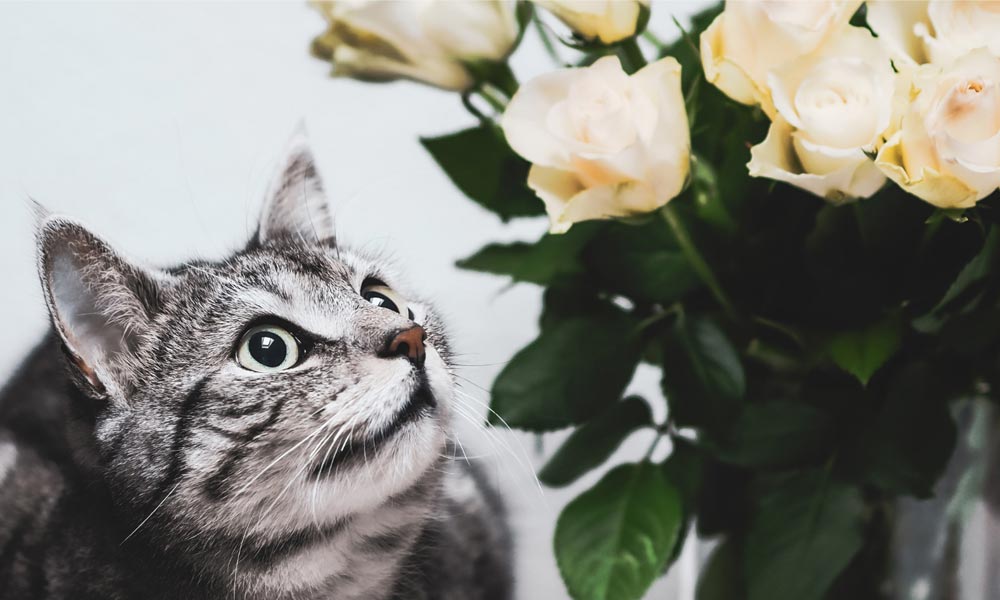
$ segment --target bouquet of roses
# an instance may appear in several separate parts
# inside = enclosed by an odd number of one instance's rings
[[[330,27],[314,41],[314,54],[331,61],[335,74],[373,80],[409,78],[459,93],[477,126],[421,142],[464,194],[504,220],[548,214],[551,232],[535,243],[489,244],[459,265],[545,287],[540,335],[511,359],[493,384],[491,421],[533,432],[575,428],[539,475],[546,485],[563,486],[602,464],[630,433],[648,428],[673,449],[665,460],[619,464],[564,509],[557,526],[553,550],[569,592],[577,599],[638,599],[695,534],[720,540],[700,577],[698,598],[760,600],[891,597],[902,592],[891,568],[900,497],[967,499],[980,493],[974,467],[957,490],[937,485],[959,443],[958,426],[973,417],[995,429],[991,391],[1000,372],[1000,211],[1000,4],[884,1],[730,2],[697,15],[669,44],[645,30],[650,12],[670,8],[637,1],[341,2],[319,4]],[[506,60],[528,32],[540,37],[557,66],[520,85]],[[641,361],[662,369],[663,398],[622,397]],[[653,420],[655,402],[666,402],[666,419]]]

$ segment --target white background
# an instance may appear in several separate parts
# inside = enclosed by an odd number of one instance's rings
[[[35,273],[29,196],[52,210],[78,217],[130,255],[160,265],[197,257],[219,257],[241,246],[254,228],[261,195],[284,141],[300,119],[306,122],[335,211],[340,238],[356,245],[370,245],[394,254],[414,284],[432,295],[449,320],[462,362],[484,366],[463,368],[465,390],[485,403],[489,385],[502,363],[535,335],[541,290],[525,285],[510,288],[499,278],[460,271],[452,263],[489,242],[537,238],[545,229],[544,219],[504,224],[460,195],[418,144],[417,137],[441,134],[474,124],[455,95],[407,83],[375,85],[328,78],[329,65],[308,56],[308,41],[323,29],[323,19],[303,3],[240,3],[0,3],[0,270],[4,320],[0,342],[0,381],[6,379],[47,326]],[[600,477],[593,472],[568,490],[539,490],[530,471],[544,460],[531,436],[473,431],[465,433],[470,453],[494,461],[497,479],[508,497],[518,541],[518,598],[544,600],[566,598],[551,551],[551,535],[561,506]],[[658,582],[649,598],[690,598],[695,557],[688,553],[674,570],[685,575]],[[671,14],[682,20],[706,2],[655,3],[651,28],[667,39],[676,36]],[[532,34],[513,59],[521,80],[553,66]],[[639,434],[616,455],[616,460],[637,459],[650,441]],[[634,388],[658,399],[656,372],[641,370]],[[545,438],[545,453],[556,447],[560,433]]]

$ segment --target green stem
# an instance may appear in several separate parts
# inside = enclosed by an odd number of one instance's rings
[[[642,33],[642,37],[654,45],[660,51],[664,50],[666,46],[663,41],[658,38],[655,33],[647,29]]]
[[[473,103],[471,97],[472,91],[466,91],[461,94],[461,100],[463,105],[467,111],[483,123],[488,123],[492,122],[492,119],[480,111]]]
[[[625,69],[630,74],[635,73],[647,64],[647,62],[640,48],[636,37],[632,37],[621,42],[618,47],[619,51],[618,53]]]
[[[532,15],[532,21],[537,30],[546,52],[559,67],[566,66],[550,36],[546,26],[536,14]]]
[[[737,312],[719,282],[714,273],[694,243],[687,230],[674,210],[669,203],[659,211],[672,230],[684,255],[700,278],[708,287],[717,301],[731,318],[737,320]]]
[[[476,89],[476,92],[495,110],[499,113],[502,113],[506,107],[506,103],[492,92],[489,87],[484,85]]]
[[[662,431],[657,430],[657,434],[649,447],[646,452],[642,460],[644,462],[649,461],[655,449],[664,435]]]
[[[490,72],[489,83],[496,87],[500,91],[508,98],[512,98],[519,88],[519,84],[515,75],[507,62],[496,64]]]

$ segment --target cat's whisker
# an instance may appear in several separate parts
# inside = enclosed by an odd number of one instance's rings
[[[506,444],[501,443],[509,452],[510,455],[520,467],[526,470],[530,475],[534,483],[540,497],[545,498],[544,490],[533,467],[526,451],[518,439],[514,437],[514,443],[517,445],[520,455],[516,453]],[[455,392],[462,397],[482,407],[484,407],[491,413],[496,416],[507,430],[513,434],[513,431],[502,417],[486,404],[476,398],[463,390],[459,386],[455,388]],[[475,430],[483,432],[487,435],[499,441],[494,432],[488,427],[476,427]]]

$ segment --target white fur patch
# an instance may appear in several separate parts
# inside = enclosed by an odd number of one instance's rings
[[[0,442],[0,483],[4,482],[8,474],[12,471],[17,459],[17,449],[12,443],[6,442]]]

